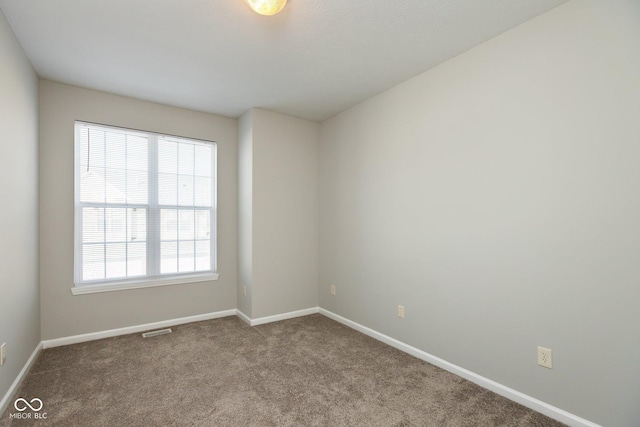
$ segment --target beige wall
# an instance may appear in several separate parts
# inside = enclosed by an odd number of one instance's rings
[[[237,247],[236,242],[237,202],[237,173],[236,120],[84,89],[48,81],[40,81],[40,266],[42,309],[42,339],[51,339],[236,308]],[[218,264],[219,280],[215,281],[74,296],[69,292],[73,285],[74,147],[74,120],[79,120],[217,141],[218,145]]]
[[[253,228],[253,158],[252,154],[253,142],[253,132],[252,111],[248,110],[238,121],[238,275],[237,298],[237,308],[245,315],[252,319],[253,313],[252,305],[253,245],[252,238]],[[246,297],[243,292],[243,286],[246,287]]]
[[[37,77],[3,15],[0,11],[0,199],[2,203],[0,210],[0,344],[6,343],[7,353],[6,365],[0,366],[0,415],[4,409],[2,399],[40,341],[40,312],[38,276],[38,107]]]
[[[248,112],[240,119],[241,199],[240,215],[241,219],[239,234],[242,248],[239,265],[243,266],[239,286],[245,285],[249,288],[247,297],[240,296],[238,305],[244,313],[254,319],[318,306],[317,284],[318,280],[318,238],[319,224],[318,201],[318,148],[319,124],[312,122],[255,108]]]
[[[640,196],[640,1],[575,0],[559,7],[321,124],[321,306],[474,372],[587,419],[608,426],[637,426],[640,419],[639,393],[640,367]],[[554,368],[550,370],[536,366],[536,346],[553,348]],[[406,318],[400,321],[395,314],[398,303],[406,307]],[[329,296],[329,284],[337,285],[337,296]]]

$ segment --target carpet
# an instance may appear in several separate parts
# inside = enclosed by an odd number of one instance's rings
[[[43,350],[16,395],[29,402],[36,397],[42,401],[39,419],[16,419],[13,402],[0,419],[2,426],[330,426],[562,426],[555,421],[452,374],[375,340],[321,315],[309,316],[252,327],[247,325],[236,316],[175,326],[171,334],[143,339],[139,333]],[[28,408],[22,413],[36,415]]]

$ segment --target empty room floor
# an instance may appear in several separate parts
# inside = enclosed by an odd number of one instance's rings
[[[561,426],[561,424],[459,377],[377,341],[321,315],[317,314],[290,320],[250,327],[234,316],[172,327],[173,333],[145,339],[135,334],[43,350],[16,395],[26,399],[39,398],[44,403],[40,413],[46,415],[46,419],[12,419],[9,414],[17,412],[12,404],[0,419],[0,425],[127,426],[396,426]]]

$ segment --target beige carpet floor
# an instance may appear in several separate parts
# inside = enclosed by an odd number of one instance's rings
[[[250,328],[235,316],[173,327],[173,334],[144,339],[136,334],[44,350],[39,356],[16,396],[30,400],[37,397],[44,403],[39,415],[46,414],[46,419],[12,419],[9,414],[17,412],[12,404],[0,419],[3,426],[218,426],[561,426],[557,422],[497,395],[472,383],[370,338],[321,315],[314,315]]]

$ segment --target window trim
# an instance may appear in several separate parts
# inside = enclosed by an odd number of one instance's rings
[[[150,280],[146,278],[142,280],[126,280],[114,281],[110,283],[87,284],[77,285],[71,288],[72,295],[77,295],[136,289],[184,284],[218,280],[219,273],[194,273],[189,275],[165,277],[155,280]]]
[[[217,172],[217,142],[213,141],[129,128],[77,120],[74,123],[74,281],[71,291],[73,295],[77,295],[164,286],[193,283],[218,280],[217,261],[218,256],[217,245],[217,185],[218,181]],[[105,279],[81,282],[82,262],[77,262],[78,252],[82,250],[82,245],[80,241],[82,222],[78,216],[82,209],[83,205],[80,201],[80,150],[78,126],[86,126],[117,130],[149,137],[156,143],[165,138],[199,142],[211,145],[213,149],[212,156],[211,221],[211,270],[204,271],[158,275],[149,275],[127,278]],[[157,178],[152,180],[151,175],[158,165],[149,163],[149,183],[150,187],[154,181],[157,188]],[[151,213],[151,199],[144,207]],[[184,209],[198,209],[198,207],[185,206]],[[160,206],[156,206],[159,212]],[[179,209],[180,205],[174,207]]]

